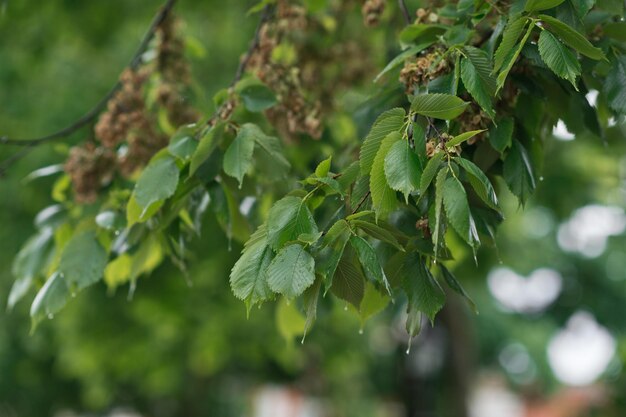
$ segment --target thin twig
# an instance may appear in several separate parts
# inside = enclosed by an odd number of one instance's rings
[[[429,124],[429,128],[432,128],[435,132],[438,138],[441,140],[442,138],[441,134],[436,127],[432,119],[433,118],[427,117],[426,118]]]
[[[267,4],[263,10],[255,31],[254,36],[243,58],[240,62],[233,79],[231,82],[230,87],[232,87],[241,79],[252,56],[255,50],[259,47],[260,43],[260,37],[262,28],[264,24],[268,21],[272,14],[273,10],[272,4]]]
[[[404,0],[398,0],[399,7],[403,15],[406,25],[410,25],[411,23],[411,16],[406,4]]]
[[[262,12],[248,49],[243,57],[240,61],[233,78],[228,87],[229,91],[240,81],[243,76],[253,54],[260,44],[260,37],[263,26],[271,17],[274,9],[272,3],[266,5]],[[206,127],[211,126],[220,115],[225,106],[228,104],[228,99],[218,107],[210,118],[206,122],[204,126]],[[206,130],[204,129],[200,129],[195,137],[199,139]]]
[[[357,212],[365,202],[370,195],[372,191],[368,191],[361,199],[354,210],[353,210],[351,214],[353,214]]]
[[[56,132],[41,137],[30,139],[17,139],[6,136],[0,137],[0,144],[20,146],[33,146],[60,138],[66,137],[89,123],[97,117],[102,110],[106,107],[107,103],[113,96],[121,86],[119,79],[114,86],[109,91],[94,107],[83,116],[70,125]],[[127,68],[135,69],[142,63],[142,56],[155,34],[158,27],[166,18],[175,4],[176,0],[167,0],[163,6],[154,18],[139,46],[132,58]]]

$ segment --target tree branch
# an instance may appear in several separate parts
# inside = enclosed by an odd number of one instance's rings
[[[270,3],[265,6],[256,27],[253,38],[244,56],[240,61],[233,78],[228,87],[229,91],[231,89],[241,80],[253,53],[260,46],[260,36],[263,25],[269,20],[273,12],[273,5]],[[217,119],[228,102],[228,99],[218,107],[204,125],[205,128],[211,126],[216,119]],[[199,139],[206,130],[203,128],[198,131],[196,135],[196,139]]]
[[[253,52],[259,47],[260,43],[260,38],[261,30],[264,24],[268,21],[272,14],[273,10],[272,4],[267,4],[263,10],[255,31],[254,36],[243,58],[240,62],[233,79],[231,82],[230,87],[233,87],[242,77],[248,64]]]
[[[91,110],[70,125],[56,132],[41,137],[29,139],[18,139],[5,136],[0,137],[0,144],[31,147],[37,145],[50,141],[68,136],[94,120],[106,106],[109,101],[121,86],[119,79],[114,86],[109,91]],[[158,27],[167,17],[175,4],[176,0],[167,0],[160,10],[154,18],[139,46],[132,58],[127,68],[135,69],[142,63],[142,56],[155,34]],[[6,170],[5,163],[10,159],[8,159],[0,166]]]
[[[411,23],[411,18],[410,13],[408,9],[404,0],[398,0],[399,7],[403,15],[406,25],[410,25]]]

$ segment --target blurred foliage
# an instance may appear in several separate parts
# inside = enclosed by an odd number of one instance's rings
[[[212,215],[206,215],[199,238],[195,239],[189,252],[195,254],[186,278],[169,260],[139,282],[131,295],[125,286],[109,292],[101,282],[80,294],[53,320],[46,320],[34,334],[28,335],[28,304],[22,302],[10,313],[0,315],[0,415],[50,415],[61,409],[104,411],[122,404],[153,416],[198,415],[239,415],[250,407],[250,391],[266,382],[292,384],[308,394],[326,399],[336,415],[357,416],[376,415],[376,407],[388,400],[404,402],[407,409],[449,412],[454,406],[445,401],[453,392],[457,376],[451,364],[455,344],[462,343],[473,371],[505,372],[497,359],[505,346],[520,342],[527,350],[537,370],[529,379],[509,374],[511,384],[527,395],[559,389],[546,359],[546,343],[576,310],[589,310],[618,340],[618,353],[604,380],[612,386],[612,399],[601,415],[616,416],[626,407],[626,380],[620,370],[626,356],[623,316],[626,312],[626,235],[610,237],[605,252],[592,259],[562,250],[557,241],[558,227],[579,208],[592,203],[626,207],[626,145],[622,122],[608,130],[606,143],[586,136],[568,142],[551,139],[547,144],[538,191],[523,210],[502,181],[495,183],[506,220],[498,232],[496,247],[480,248],[477,267],[470,251],[455,236],[447,236],[457,259],[449,264],[481,311],[476,317],[458,298],[448,306],[470,332],[469,337],[459,337],[445,310],[434,329],[427,329],[417,341],[417,351],[442,331],[445,335],[445,364],[432,375],[418,370],[416,353],[406,356],[402,302],[397,302],[367,325],[360,336],[360,322],[339,302],[323,298],[316,331],[308,334],[304,344],[284,341],[276,324],[276,307],[270,304],[252,312],[247,319],[244,305],[233,297],[228,285],[228,272],[238,257],[240,245],[230,243]],[[34,5],[22,0],[8,0],[0,17],[0,133],[9,132],[20,137],[36,136],[75,119],[101,97],[127,63],[160,1],[50,2]],[[249,5],[242,2],[183,2],[176,11],[187,22],[183,31],[205,50],[191,53],[196,106],[205,112],[213,108],[209,98],[230,81],[255,25],[255,18],[245,15]],[[25,183],[21,180],[34,168],[60,162],[72,144],[85,139],[83,131],[62,144],[41,146],[13,167],[0,186],[0,293],[7,295],[13,282],[10,265],[23,242],[36,231],[31,219],[50,202],[51,179],[44,178]],[[504,311],[488,291],[486,279],[491,269],[501,263],[524,276],[541,267],[555,268],[563,277],[563,289],[557,300],[541,313],[528,315]],[[336,114],[330,138],[342,145],[363,137],[376,111],[356,115],[355,122],[345,113]],[[324,139],[287,150],[298,171],[310,170],[310,155],[333,154]],[[341,98],[350,109],[365,96],[360,92]],[[372,37],[378,44],[394,41],[375,29]],[[0,160],[10,154],[6,148],[0,148]],[[374,57],[378,64],[392,57]]]

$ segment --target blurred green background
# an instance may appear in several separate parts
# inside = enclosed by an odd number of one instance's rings
[[[14,311],[5,312],[6,297],[13,281],[10,265],[21,245],[34,231],[33,218],[51,202],[49,177],[24,184],[23,177],[36,168],[62,162],[68,146],[89,137],[85,130],[58,144],[41,146],[12,167],[0,186],[0,416],[123,415],[121,409],[147,416],[453,416],[491,417],[510,416],[623,416],[626,409],[626,380],[622,369],[626,356],[626,213],[626,146],[623,121],[618,120],[608,133],[606,144],[591,138],[573,138],[561,127],[546,144],[546,160],[536,197],[522,210],[503,184],[497,184],[507,219],[498,232],[498,248],[482,248],[476,265],[468,252],[452,265],[481,312],[476,316],[454,294],[432,328],[425,328],[407,356],[402,307],[394,304],[366,325],[361,335],[358,318],[338,304],[321,316],[303,345],[285,342],[275,322],[275,305],[266,305],[246,318],[245,306],[231,295],[227,275],[241,248],[228,249],[225,236],[210,214],[206,215],[201,236],[194,244],[189,286],[180,272],[168,261],[141,281],[130,302],[125,287],[110,295],[103,284],[93,286],[30,336],[29,302],[21,302]],[[47,133],[76,120],[105,94],[132,55],[160,2],[111,0],[105,2],[4,0],[0,2],[0,133],[25,138]],[[205,50],[190,49],[198,108],[209,112],[212,94],[229,83],[257,21],[245,13],[252,3],[181,0],[176,13],[186,21],[185,33]],[[2,161],[19,149],[2,147]],[[374,56],[375,61],[385,62],[386,56]]]

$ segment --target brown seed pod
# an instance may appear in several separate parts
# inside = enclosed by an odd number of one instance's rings
[[[88,142],[83,145],[71,148],[68,158],[65,163],[64,168],[71,180],[76,201],[80,203],[94,203],[100,190],[111,182],[116,168],[116,155],[112,150],[101,146],[97,147],[93,142]]]

